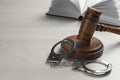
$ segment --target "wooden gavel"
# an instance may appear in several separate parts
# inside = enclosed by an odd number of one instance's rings
[[[93,36],[93,35],[96,30],[99,31],[106,31],[118,34],[120,34],[120,28],[110,26],[101,24],[98,23],[100,15],[101,15],[101,12],[91,8],[88,8],[84,18],[83,17],[81,25],[78,35],[73,35],[66,38],[66,39],[70,39],[76,43],[77,45],[73,55],[70,55],[66,58],[75,59],[82,59],[80,58],[87,59],[95,59],[101,56],[103,52],[103,47],[104,49],[103,43],[98,39],[94,37]],[[68,50],[70,49],[70,45],[69,45],[65,43],[63,44],[61,44],[61,46],[64,50]]]
[[[102,24],[99,23],[96,28],[96,31],[102,31],[111,32],[117,34],[119,34],[120,36],[120,28],[115,26],[108,25]]]

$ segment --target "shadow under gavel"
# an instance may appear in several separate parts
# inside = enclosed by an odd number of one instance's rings
[[[120,28],[115,26],[107,25],[101,24],[99,23],[96,28],[96,31],[100,31],[111,32],[117,34],[119,34],[120,36]]]

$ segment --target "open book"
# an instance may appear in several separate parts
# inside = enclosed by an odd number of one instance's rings
[[[48,12],[45,14],[49,15],[62,17],[75,19],[79,19],[83,16],[84,16],[87,9],[87,7],[95,8],[96,9],[101,11],[102,12],[102,16],[101,14],[99,22],[102,23],[112,25],[120,26],[120,0],[52,0],[51,7],[50,7]]]

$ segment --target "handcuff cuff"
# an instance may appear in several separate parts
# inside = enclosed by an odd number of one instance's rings
[[[78,59],[74,59],[73,62],[73,70],[80,70],[86,72],[90,74],[97,75],[104,75],[111,72],[112,68],[112,64],[109,63],[105,61],[95,60],[83,60],[79,59],[78,61]],[[51,50],[51,52],[47,59],[47,63],[50,63],[59,64],[62,60],[63,59],[68,55],[72,55],[74,52],[76,47],[76,43],[73,41],[69,39],[65,39],[61,41],[60,41],[53,46]],[[60,54],[55,53],[55,51],[54,51],[56,47],[60,44],[62,44],[63,43],[68,43],[71,47],[68,51]],[[103,70],[94,70],[87,67],[88,63],[89,65],[91,63],[97,63],[105,66],[107,68]]]

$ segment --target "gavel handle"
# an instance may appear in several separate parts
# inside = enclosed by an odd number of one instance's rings
[[[98,24],[96,28],[96,31],[102,31],[111,32],[117,34],[119,34],[120,36],[120,28],[112,26],[102,24]]]

